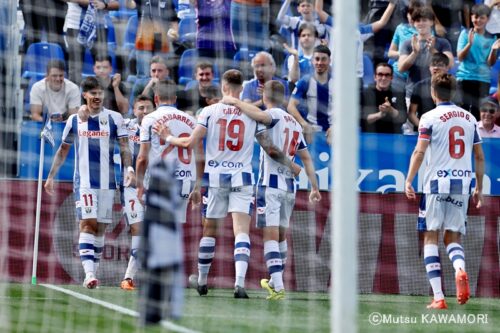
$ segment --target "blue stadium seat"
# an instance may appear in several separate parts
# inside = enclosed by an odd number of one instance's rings
[[[374,83],[374,65],[370,57],[367,53],[363,53],[363,83],[364,87],[366,87]]]
[[[136,15],[132,15],[128,20],[125,31],[124,35],[123,44],[123,49],[126,51],[130,51],[135,49],[135,43],[138,26],[138,16]]]
[[[198,55],[196,49],[186,49],[183,53],[180,59],[178,72],[179,82],[180,85],[184,85],[194,78],[193,74],[195,66],[198,60]]]
[[[292,46],[291,41],[292,43],[292,40],[291,33],[289,29],[284,27],[281,27],[279,31],[279,34],[285,39],[287,44],[290,46]]]
[[[44,76],[46,72],[46,67],[49,60],[54,59],[59,59],[64,61],[64,54],[63,50],[59,45],[51,43],[41,43],[33,43],[29,46],[25,56],[23,65],[22,74],[23,78],[29,79],[30,78],[37,75],[41,75]]]
[[[194,42],[196,38],[196,32],[197,28],[196,23],[196,17],[194,16],[186,16],[180,20],[179,23],[179,38],[181,42]]]
[[[107,27],[107,45],[109,50],[115,51],[117,47],[115,30],[114,25],[110,16],[109,15],[105,15],[105,20]]]

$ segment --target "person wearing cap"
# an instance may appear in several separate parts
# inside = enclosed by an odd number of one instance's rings
[[[500,138],[500,126],[495,125],[495,121],[499,116],[500,112],[499,111],[500,107],[498,101],[494,98],[489,96],[482,99],[480,105],[480,120],[478,123],[478,127],[479,133],[482,138]]]

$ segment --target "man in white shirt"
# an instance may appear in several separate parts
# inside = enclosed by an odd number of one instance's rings
[[[43,114],[45,109],[52,121],[64,121],[72,114],[76,113],[81,103],[80,94],[80,90],[76,84],[64,78],[65,72],[65,63],[61,60],[50,60],[47,65],[47,70],[45,78],[35,83],[32,88],[30,94],[30,104],[31,120],[42,122],[44,118]]]
[[[472,197],[477,209],[482,206],[482,190],[484,171],[484,156],[476,120],[472,114],[450,102],[456,89],[456,79],[450,74],[443,73],[433,77],[431,85],[431,94],[436,104],[436,108],[424,114],[419,121],[419,135],[416,147],[411,157],[409,169],[405,185],[405,192],[408,199],[414,200],[416,196],[412,183],[426,156],[426,166],[423,184],[423,194],[421,199],[418,222],[418,230],[424,232],[424,261],[428,278],[434,294],[433,302],[426,307],[430,309],[447,309],[441,283],[441,267],[438,246],[439,230],[444,229],[443,240],[446,250],[455,270],[456,294],[458,304],[465,304],[470,296],[469,280],[465,268],[465,257],[464,250],[460,243],[461,235],[465,235],[468,203],[470,194],[473,173],[472,166],[472,156],[474,156],[476,185]]]

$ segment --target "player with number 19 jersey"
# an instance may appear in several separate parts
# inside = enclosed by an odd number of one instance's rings
[[[419,140],[430,140],[429,150],[426,156],[427,167],[425,171],[423,192],[427,194],[470,194],[472,177],[472,164],[471,160],[473,145],[481,143],[481,138],[479,134],[475,117],[469,112],[451,103],[441,103],[434,109],[424,114],[419,122]]]
[[[172,159],[176,161],[176,168],[175,175],[176,179],[194,181],[196,175],[195,162],[193,154],[191,149],[176,147],[160,140],[159,136],[152,132],[152,126],[158,122],[168,125],[173,135],[177,137],[189,137],[196,125],[196,120],[191,116],[171,106],[160,106],[157,110],[145,116],[142,122],[140,136],[141,142],[151,142],[151,148],[149,158],[149,165],[153,165],[160,158]],[[190,193],[188,188],[187,193]]]
[[[206,145],[205,170],[203,178],[203,185],[216,188],[231,188],[243,186],[254,185],[255,183],[251,162],[253,157],[254,141],[256,133],[266,129],[263,125],[258,126],[256,122],[243,113],[236,107],[220,103],[216,103],[203,109],[198,118],[198,124],[207,129],[206,138]]]

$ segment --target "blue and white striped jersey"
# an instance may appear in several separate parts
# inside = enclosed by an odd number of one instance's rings
[[[470,194],[472,177],[472,162],[473,146],[482,142],[479,134],[475,117],[467,111],[451,103],[441,103],[434,109],[426,113],[421,117],[419,125],[419,140],[430,140],[428,151],[426,155],[426,165],[423,192],[427,194]]]
[[[302,128],[298,123],[293,116],[278,108],[273,108],[266,111],[273,117],[273,124],[269,126],[267,131],[269,137],[275,146],[282,149],[287,157],[292,160],[298,150],[306,149],[307,145],[302,134]],[[294,176],[290,169],[282,164],[273,160],[261,147],[260,154],[260,161],[258,185],[279,189],[290,192],[295,192],[295,181]]]
[[[115,146],[118,142],[118,138],[126,137],[127,135],[122,115],[117,112],[103,108],[99,114],[89,117],[88,121],[83,122],[79,119],[77,114],[71,115],[68,119],[62,135],[62,142],[69,144],[75,144],[75,155],[74,188],[113,189],[117,189],[113,158],[113,154]]]
[[[198,124],[206,128],[205,168],[204,170],[203,185],[217,188],[224,187],[222,188],[245,186],[255,184],[254,176],[252,170],[252,161],[255,135],[257,131],[257,123],[246,115],[237,107],[220,103],[217,103],[204,108],[198,118]],[[259,127],[259,131],[263,129]]]

